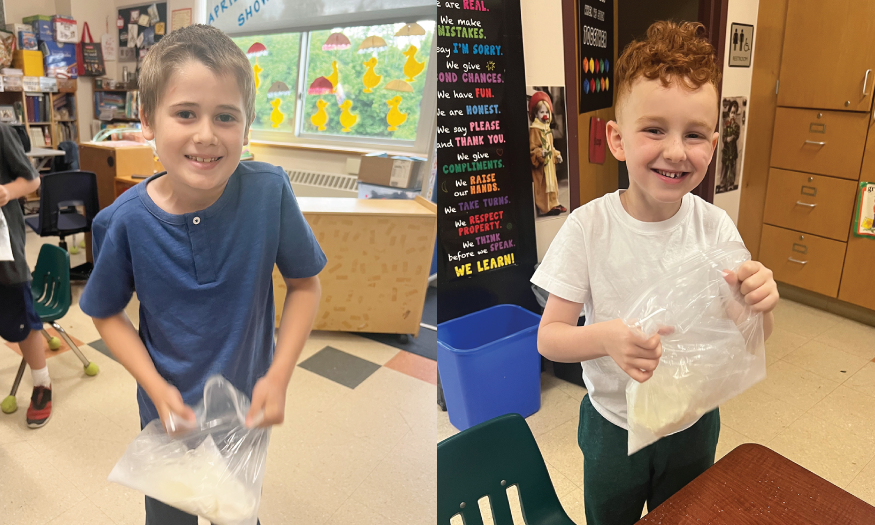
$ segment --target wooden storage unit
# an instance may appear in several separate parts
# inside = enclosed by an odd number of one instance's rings
[[[152,175],[154,167],[154,159],[153,152],[150,146],[114,145],[112,141],[98,143],[85,143],[80,146],[80,166],[82,170],[94,172],[97,176],[99,205],[100,210],[108,206],[116,199],[115,182],[116,176],[124,176],[136,174]]]
[[[851,219],[857,186],[856,181],[852,181],[772,168],[769,175],[768,190],[765,207],[764,222],[772,225],[806,232],[840,241],[847,241],[849,224]]]
[[[857,180],[859,176],[869,117],[868,113],[837,112],[779,107],[776,112],[771,158],[771,166],[781,168]]]
[[[796,231],[764,225],[760,250],[760,262],[773,271],[776,280],[832,297],[836,297],[840,283],[846,247],[845,243]]]
[[[299,205],[328,259],[326,267],[320,274],[322,297],[314,326],[316,330],[381,333],[418,334],[426,295],[436,233],[436,205],[418,196],[415,201],[399,200],[365,200],[345,198],[298,198]],[[279,324],[287,287],[276,267],[273,274],[277,324]]]
[[[875,3],[870,0],[831,0],[827,3],[820,0],[790,0],[787,12],[778,97],[778,106],[848,111],[868,111],[872,102],[872,94],[875,90]]]
[[[824,11],[822,3],[811,0],[778,0],[787,5],[779,83],[775,86],[777,97],[758,259],[772,269],[776,280],[820,294],[875,309],[875,287],[865,285],[866,263],[875,253],[875,247],[866,245],[868,240],[850,234],[860,175],[875,178],[875,140],[870,132],[873,123],[872,104],[875,87],[875,4],[869,0],[836,0]]]
[[[47,92],[36,92],[10,91],[0,92],[0,105],[14,105],[20,103],[23,110],[24,121],[22,123],[29,137],[31,128],[42,130],[48,129],[51,144],[47,145],[42,142],[33,144],[34,147],[57,149],[60,144],[64,139],[79,143],[78,126],[78,116],[76,96],[76,80],[67,80],[59,83],[59,92],[55,93]],[[28,96],[44,96],[46,115],[40,117],[40,121],[30,121],[27,99]],[[54,110],[55,102],[67,109],[66,115],[62,116]],[[62,131],[61,127],[69,127],[72,136],[66,136]]]

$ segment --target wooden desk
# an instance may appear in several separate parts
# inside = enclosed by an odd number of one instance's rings
[[[436,234],[436,205],[420,197],[415,200],[365,200],[346,198],[301,198],[297,199],[305,218],[311,227],[328,260],[326,267],[320,274],[322,297],[314,329],[336,331],[407,334],[418,335],[424,305]],[[287,287],[276,267],[273,274],[277,325],[280,320]]]
[[[115,198],[117,198],[123,193],[132,187],[149,178],[141,176],[135,177],[130,174],[125,175],[117,175],[114,180]]]
[[[708,470],[640,520],[638,524],[689,524],[740,525],[757,524],[792,525],[875,524],[875,508],[771,450],[758,444],[745,444],[736,448]]]

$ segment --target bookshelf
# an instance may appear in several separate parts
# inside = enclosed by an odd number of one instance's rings
[[[9,91],[0,93],[0,105],[12,106],[20,122],[14,124],[23,125],[31,141],[33,147],[39,147],[57,149],[62,141],[68,140],[78,143],[79,139],[77,106],[74,92],[57,93],[43,92],[21,92]]]
[[[138,106],[138,90],[136,87],[128,88],[99,88],[95,87],[93,91],[94,101],[94,118],[102,122],[120,122],[139,123]],[[112,115],[107,113],[112,110]]]

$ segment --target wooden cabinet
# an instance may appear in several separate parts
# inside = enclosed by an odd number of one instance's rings
[[[868,113],[855,113],[778,107],[776,111],[771,158],[771,166],[786,169],[814,173],[855,180],[859,178],[862,157],[866,142],[867,130],[870,117]],[[872,79],[875,83],[875,74]]]
[[[846,243],[787,229],[764,225],[760,251],[760,262],[773,271],[775,280],[783,282],[835,298],[838,292],[846,248]]]
[[[415,200],[365,200],[345,198],[302,198],[297,199],[301,210],[327,257],[327,265],[319,275],[322,288],[322,295],[314,326],[316,330],[381,333],[418,334],[426,295],[436,233],[436,205],[420,197]],[[275,268],[273,276],[277,326],[280,321],[287,290],[279,271]]]
[[[111,141],[97,144],[87,143],[80,145],[80,166],[82,170],[94,172],[97,176],[99,206],[101,210],[110,205],[116,198],[115,180],[116,176],[140,175],[152,175],[154,168],[154,157],[151,147],[147,145],[117,145]]]
[[[875,239],[855,236],[852,231],[848,238],[846,259],[838,299],[870,309],[875,310],[875,281],[872,277],[872,269],[875,264]],[[862,181],[875,182],[875,176],[871,175],[867,177],[862,177]],[[855,197],[859,199],[859,185]],[[868,162],[874,165],[873,159],[869,158]],[[855,199],[854,203],[855,207],[858,201]],[[854,228],[853,222],[850,229]]]
[[[847,111],[869,111],[875,89],[875,3],[871,0],[790,0],[788,6],[778,94],[778,106],[828,109]]]
[[[764,223],[830,238],[839,241],[847,241],[849,225],[853,211],[854,200],[858,182],[773,168],[769,172],[768,186],[764,216]]]
[[[875,239],[859,237],[851,235],[848,242],[845,263],[845,267],[842,277],[838,299],[870,309],[875,310],[875,281],[872,277],[872,269],[875,264]]]

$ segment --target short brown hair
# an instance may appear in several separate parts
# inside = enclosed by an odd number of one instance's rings
[[[243,51],[222,31],[212,26],[198,24],[185,27],[172,31],[150,49],[143,61],[138,79],[140,110],[147,119],[151,119],[172,75],[188,61],[196,60],[217,74],[229,74],[236,78],[243,97],[247,131],[255,116],[255,90],[253,69]]]
[[[667,87],[676,81],[681,87],[691,90],[697,89],[703,85],[709,83],[719,90],[720,74],[715,59],[715,49],[704,37],[705,28],[701,23],[695,22],[676,23],[671,21],[657,21],[648,28],[645,39],[641,41],[633,41],[625,48],[616,65],[617,85],[617,102],[630,90],[635,80],[640,77],[650,80],[659,79],[663,86]]]

